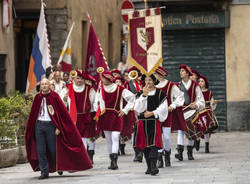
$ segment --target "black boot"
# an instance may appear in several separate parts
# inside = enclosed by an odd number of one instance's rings
[[[118,154],[114,153],[113,154],[113,167],[110,169],[114,170],[118,169],[117,161],[118,159]]]
[[[151,170],[152,172],[151,168],[149,156],[149,151],[150,150],[146,149],[144,151],[144,157],[146,161],[147,166],[147,170],[146,170],[145,174],[151,174]]]
[[[113,154],[110,154],[109,156],[111,161],[110,164],[111,165],[107,168],[110,169],[114,168],[114,163],[113,159],[114,161]]]
[[[95,153],[95,151],[93,150],[89,150],[87,151],[90,159],[93,165],[94,161],[93,163],[93,157]]]
[[[183,156],[184,146],[182,145],[177,145],[177,152],[179,153],[175,154],[175,158],[179,160],[179,161],[183,161]]]
[[[164,155],[165,153],[165,167],[167,167],[171,166],[170,157],[171,153],[171,149],[170,151],[165,151]]]
[[[205,153],[209,153],[209,142],[205,142]]]
[[[143,157],[143,151],[138,150],[137,157],[138,162],[142,163]]]
[[[134,146],[134,150],[135,156],[133,160],[133,162],[138,162],[138,157],[137,159],[138,152],[136,148]]]
[[[63,171],[59,171],[57,172],[61,177],[63,175]]]
[[[120,149],[121,155],[125,155],[125,144],[120,144],[119,148],[120,146]]]
[[[163,152],[158,152],[158,158],[157,167],[159,168],[163,168]]]
[[[193,153],[193,146],[187,146],[187,150],[188,160],[194,160]]]
[[[151,173],[151,175],[155,175],[159,173],[159,169],[157,167],[157,157],[153,158],[150,158]]]
[[[198,150],[199,152],[200,146],[200,139],[196,140],[198,139],[194,140],[194,146],[197,152]]]
[[[47,174],[41,173],[41,176],[37,179],[41,180],[50,178],[49,177],[49,174]]]

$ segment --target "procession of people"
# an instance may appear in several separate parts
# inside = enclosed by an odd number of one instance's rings
[[[209,153],[209,139],[213,131],[219,127],[214,112],[217,102],[209,89],[209,83],[206,77],[197,72],[193,72],[189,66],[180,64],[180,82],[175,83],[167,79],[168,73],[165,68],[160,66],[150,75],[143,74],[135,65],[123,72],[116,69],[111,71],[98,68],[99,82],[85,71],[79,69],[64,73],[57,69],[50,75],[50,79],[43,78],[40,84],[40,91],[35,97],[26,129],[26,146],[28,159],[34,171],[41,171],[40,179],[49,178],[49,172],[57,171],[60,176],[65,171],[74,172],[89,169],[94,167],[95,142],[98,138],[105,137],[110,161],[108,169],[115,170],[119,168],[118,157],[126,154],[127,142],[131,140],[134,151],[134,162],[143,162],[143,156],[147,166],[145,174],[156,175],[160,172],[158,168],[171,167],[171,133],[177,131],[177,145],[175,157],[178,161],[183,161],[184,137],[187,137],[187,152],[188,160],[194,160],[193,150],[201,139],[205,139],[205,153]],[[123,78],[124,72],[128,72],[128,78]]]

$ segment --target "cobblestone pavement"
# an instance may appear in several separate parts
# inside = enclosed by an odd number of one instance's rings
[[[120,156],[118,160],[119,170],[112,171],[107,169],[110,161],[109,160],[106,145],[104,139],[98,139],[96,147],[96,153],[94,159],[94,168],[86,171],[74,173],[67,173],[65,172],[63,176],[59,176],[55,173],[51,174],[49,179],[41,181],[37,179],[41,173],[37,172],[33,172],[29,164],[22,164],[11,167],[0,169],[0,183],[3,184],[36,184],[40,183],[61,184],[143,184],[147,183],[168,184],[172,183],[183,184],[195,183],[198,184],[202,183],[231,184],[250,184],[250,132],[220,132],[212,135],[210,143],[210,154],[204,154],[204,141],[201,141],[201,147],[199,152],[194,151],[195,161],[188,161],[187,158],[186,149],[184,152],[184,161],[180,162],[175,159],[174,156],[176,144],[176,133],[172,133],[172,153],[171,157],[172,165],[170,168],[161,168],[159,175],[155,176],[145,175],[146,165],[144,160],[143,163],[136,163],[132,162],[133,158],[133,150],[130,142],[126,146],[126,156]]]

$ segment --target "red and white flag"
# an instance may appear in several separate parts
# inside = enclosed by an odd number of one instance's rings
[[[92,22],[89,17],[90,24],[88,41],[87,56],[86,58],[85,71],[96,79],[96,81],[99,81],[99,73],[97,72],[97,68],[102,67],[105,69],[103,70],[107,70],[109,69],[108,64],[105,57],[99,41],[93,26]]]
[[[162,64],[162,39],[161,34],[162,36],[161,29],[162,22],[161,15],[161,8],[153,8],[151,9],[138,10],[128,15],[129,17],[129,27],[130,35],[129,40],[128,55],[128,59],[130,63],[138,68],[143,73],[147,75],[153,74],[156,68]]]
[[[71,50],[71,34],[75,24],[73,21],[73,23],[70,30],[66,40],[60,56],[58,61],[58,65],[60,63],[62,67],[62,71],[65,72],[70,72],[72,68],[72,60],[71,55],[72,57]]]
[[[10,24],[10,11],[9,4],[9,0],[3,0],[3,28],[8,29]]]

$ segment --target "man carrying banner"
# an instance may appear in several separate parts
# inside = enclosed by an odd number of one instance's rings
[[[133,94],[129,91],[123,87],[114,83],[114,78],[113,74],[109,71],[105,71],[101,73],[101,84],[98,90],[94,106],[96,111],[97,111],[96,120],[98,120],[98,129],[103,130],[107,143],[108,150],[111,161],[111,165],[107,168],[113,170],[118,169],[117,161],[118,157],[119,141],[120,133],[122,129],[123,125],[122,121],[122,117],[129,112],[129,110],[133,108],[135,98]],[[126,105],[123,109],[123,99],[128,103]]]
[[[128,14],[129,20],[129,27],[128,56],[128,61],[134,66],[139,69],[139,71],[147,76],[151,76],[154,72],[157,67],[161,65],[162,61],[162,46],[161,27],[162,23],[161,16],[161,8],[150,8],[152,9],[136,10]],[[137,134],[135,138],[137,139]]]
[[[93,106],[96,94],[94,89],[89,85],[85,83],[85,80],[88,80],[88,76],[86,72],[81,72],[77,69],[77,75],[73,83],[67,85],[67,88],[64,89],[60,95],[64,102],[68,104],[69,110],[73,117],[73,113],[77,114],[76,126],[78,130],[81,135],[85,148],[87,149],[87,145],[88,147],[88,153],[93,164],[93,156],[95,152],[95,142],[90,140],[89,145],[87,142],[87,138],[94,138],[96,135],[96,129],[95,122],[92,121],[91,112],[93,112]],[[76,112],[72,112],[72,108],[76,108]]]
[[[41,175],[38,179],[45,179],[49,177],[49,172],[59,171],[60,176],[63,171],[79,171],[92,168],[92,165],[88,157],[79,133],[76,127],[73,123],[69,114],[58,94],[49,89],[49,79],[42,79],[41,84],[41,92],[36,95],[34,99],[26,128],[25,139],[27,155],[27,158],[31,166],[34,171],[41,171]]]

